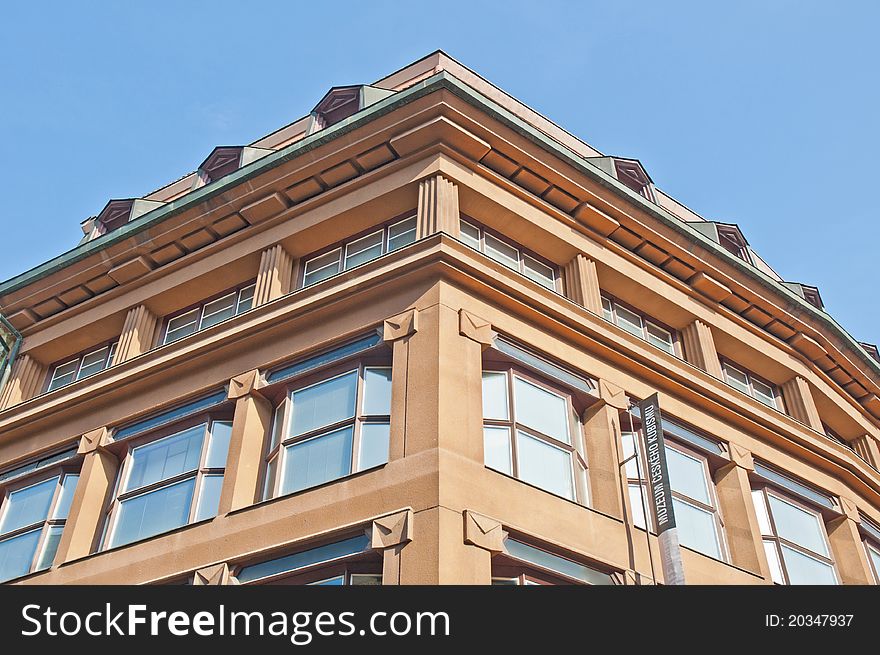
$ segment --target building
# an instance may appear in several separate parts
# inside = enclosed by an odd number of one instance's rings
[[[684,570],[688,584],[877,583],[880,570],[880,367],[876,347],[856,341],[826,313],[816,287],[784,281],[752,250],[738,226],[705,220],[654,186],[639,160],[603,155],[439,51],[370,85],[331,88],[309,115],[249,145],[217,147],[195,172],[139,199],[115,199],[83,224],[84,238],[75,249],[0,285],[4,382],[0,400],[0,578],[21,584],[478,583],[650,584],[661,580],[656,538],[646,532],[644,462],[634,455],[639,421],[630,403],[658,392],[663,410]]]

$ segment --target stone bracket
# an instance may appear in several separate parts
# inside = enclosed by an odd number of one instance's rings
[[[228,387],[227,396],[228,400],[234,400],[246,396],[263,387],[265,383],[262,378],[258,369],[255,369],[236,376],[230,379]]]
[[[418,331],[418,317],[419,313],[417,309],[413,308],[385,320],[382,329],[382,337],[384,341],[389,342],[407,337]]]
[[[463,309],[459,310],[459,333],[463,336],[467,337],[481,344],[484,350],[492,346],[497,335],[489,322]]]
[[[855,502],[845,497],[840,496],[840,504],[841,510],[846,517],[847,518],[853,521],[857,524],[861,524],[861,516]]]
[[[371,539],[371,548],[378,550],[382,550],[395,547],[412,541],[414,522],[412,509],[407,509],[389,515],[374,519],[369,530],[369,535]]]
[[[751,452],[747,449],[734,443],[730,443],[729,446],[730,460],[736,465],[748,471],[754,471],[754,460]]]
[[[111,442],[110,433],[106,427],[102,427],[90,431],[82,435],[77,450],[77,454],[87,454],[95,451],[107,445]]]
[[[499,521],[476,513],[470,510],[464,510],[464,542],[488,551],[493,555],[504,552],[504,540],[507,535]]]
[[[629,406],[629,400],[624,390],[609,382],[603,379],[599,379],[599,398],[611,407],[620,410],[628,410]]]
[[[229,565],[224,562],[199,569],[194,573],[193,586],[219,586],[232,584]]]

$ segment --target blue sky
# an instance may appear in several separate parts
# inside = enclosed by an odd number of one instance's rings
[[[214,146],[246,143],[308,112],[331,85],[369,82],[439,48],[605,153],[640,158],[657,185],[709,219],[739,223],[751,244],[785,279],[817,285],[831,314],[859,340],[880,342],[876,286],[880,227],[874,154],[880,149],[879,2],[766,0],[759,2],[485,2],[244,2],[191,0],[177,3],[151,2],[27,2],[6,6],[0,28],[0,190],[0,279],[5,280],[73,247],[80,237],[79,222],[100,210],[109,198],[141,196],[195,168]]]

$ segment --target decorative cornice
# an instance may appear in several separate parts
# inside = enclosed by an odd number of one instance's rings
[[[109,432],[106,427],[102,427],[90,431],[82,435],[78,446],[77,453],[84,455],[95,451],[109,444],[111,440]]]
[[[229,585],[231,582],[230,568],[226,562],[210,566],[197,570],[194,574],[193,585],[198,586],[218,586]]]
[[[472,545],[488,551],[493,554],[504,553],[504,540],[507,535],[501,522],[469,510],[464,510],[464,543]]]
[[[473,340],[480,344],[484,350],[492,346],[497,335],[489,322],[461,308],[459,314],[459,333],[464,336]]]
[[[418,317],[419,313],[417,309],[413,308],[385,320],[383,324],[382,336],[385,342],[389,342],[401,339],[409,336],[418,331]]]
[[[265,385],[259,370],[255,369],[234,377],[229,380],[227,395],[228,400],[235,400],[253,393]]]
[[[371,525],[369,533],[371,540],[371,548],[379,550],[390,548],[409,542],[413,539],[413,512],[410,508],[399,512],[374,519]]]

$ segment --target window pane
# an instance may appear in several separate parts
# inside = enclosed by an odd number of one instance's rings
[[[773,392],[773,388],[766,384],[752,378],[752,382],[753,396],[762,403],[771,407],[776,408],[776,400]]]
[[[30,570],[42,530],[38,529],[0,542],[0,583],[27,574]]]
[[[382,574],[352,574],[350,577],[350,584],[358,586],[375,586],[382,585]]]
[[[794,550],[782,544],[782,554],[790,584],[804,584],[837,585],[837,580],[832,566]]]
[[[621,306],[617,304],[616,308],[617,318],[617,324],[626,331],[640,338],[644,338],[643,326],[641,317]]]
[[[344,269],[347,270],[378,257],[382,254],[383,233],[380,231],[349,243],[346,247],[346,253],[344,265]]]
[[[107,355],[110,347],[106,347],[84,356],[79,371],[77,375],[77,379],[82,379],[101,371],[106,367]]]
[[[613,304],[609,299],[602,297],[603,318],[609,322],[613,321]]]
[[[626,432],[622,434],[622,442],[624,459],[627,478],[633,480],[644,479],[640,475],[640,464],[634,456],[639,451],[639,435],[632,433]]]
[[[270,451],[274,449],[277,444],[283,439],[285,409],[288,401],[285,400],[276,408],[273,422],[270,446]]]
[[[195,521],[200,521],[217,515],[224,476],[222,475],[205,475],[202,479],[198,502],[198,506]]]
[[[460,225],[460,240],[472,247],[479,250],[480,248],[480,232],[478,228],[461,220]]]
[[[777,536],[781,537],[821,555],[829,555],[818,517],[812,513],[806,511],[771,494],[768,495],[771,513],[777,530]]]
[[[263,497],[264,500],[272,497],[274,493],[278,467],[279,457],[275,456],[268,464],[266,478],[264,482]]]
[[[55,368],[53,375],[48,388],[49,391],[62,387],[73,382],[79,365],[79,360],[76,360],[62,365]]]
[[[203,309],[200,330],[217,324],[235,315],[237,294],[233,293],[206,304]]]
[[[505,427],[484,426],[484,456],[485,466],[507,474],[512,474],[510,435],[510,429]]]
[[[518,377],[515,377],[515,415],[516,421],[565,443],[570,443],[570,436],[568,432],[566,400],[561,397]]]
[[[292,493],[349,475],[351,471],[352,427],[347,427],[340,430],[296,444],[288,447],[286,452],[285,471],[282,489],[282,494]]]
[[[208,468],[225,468],[232,430],[232,422],[226,421],[213,421],[211,428],[211,432],[205,467]]]
[[[507,374],[502,372],[483,372],[482,377],[482,396],[483,414],[484,418],[506,420],[509,418],[508,390],[507,381]]]
[[[673,505],[681,544],[720,560],[722,558],[714,514],[674,498]]]
[[[358,372],[353,371],[345,374],[293,392],[290,431],[290,436],[298,436],[319,428],[354,416],[356,396]]]
[[[388,251],[390,252],[414,242],[416,237],[416,216],[389,227],[388,232]]]
[[[648,507],[646,493],[644,485],[638,484],[629,484],[628,488],[630,503],[633,515],[632,520],[634,525],[639,528],[646,529],[646,518],[651,523],[651,512]]]
[[[305,264],[303,285],[306,286],[322,281],[339,273],[341,249],[337,249],[309,261]]]
[[[747,376],[737,369],[725,364],[724,369],[726,380],[729,385],[747,394],[751,394]]]
[[[755,507],[760,530],[762,535],[774,535],[770,522],[763,491],[759,490],[753,490],[752,493],[753,502]]]
[[[344,586],[344,576],[339,575],[335,577],[310,583],[308,585],[317,586]]]
[[[188,523],[195,482],[195,478],[191,478],[160,489],[121,502],[118,508],[119,514],[111,546],[119,546],[175,529]]]
[[[36,570],[45,570],[51,566],[57,551],[58,546],[63,532],[63,525],[53,525],[49,527],[40,557],[37,565]]]
[[[868,552],[874,569],[875,581],[880,585],[880,552],[874,549],[869,547]]]
[[[238,298],[238,302],[236,310],[236,314],[239,314],[252,308],[255,289],[255,285],[251,285],[240,290]]]
[[[388,459],[390,427],[389,423],[362,423],[361,428],[361,437],[358,470],[364,470],[387,463]]]
[[[171,319],[167,322],[166,335],[164,341],[167,344],[196,332],[197,328],[199,310],[197,309]]]
[[[125,489],[127,491],[151,484],[198,468],[206,426],[202,424],[179,433],[133,449],[131,470]]]
[[[549,445],[518,430],[517,437],[519,478],[524,481],[566,498],[573,499],[571,466],[570,455],[565,451]]]
[[[366,368],[364,375],[365,384],[363,404],[363,414],[368,415],[390,415],[391,411],[392,368]]]
[[[523,257],[523,274],[530,279],[552,290],[556,289],[555,280],[555,274],[552,268],[524,254]]]
[[[653,345],[671,354],[675,354],[672,333],[649,322],[647,324],[647,340]]]
[[[67,519],[77,483],[79,479],[79,475],[69,474],[64,476],[59,498],[54,509],[53,514],[53,519]]]
[[[494,237],[486,233],[485,238],[485,254],[502,264],[519,271],[519,252],[514,248]]]
[[[3,518],[0,524],[0,533],[6,533],[28,525],[43,521],[47,518],[52,500],[59,477],[54,477],[39,483],[29,486],[10,493],[3,509]]]
[[[771,578],[774,583],[779,584],[785,584],[785,580],[783,575],[777,547],[774,541],[765,541],[763,542],[765,553],[767,557],[771,572]]]
[[[707,505],[712,505],[708,490],[703,462],[672,448],[666,447],[666,456],[671,485],[674,490],[690,498],[701,502]]]

